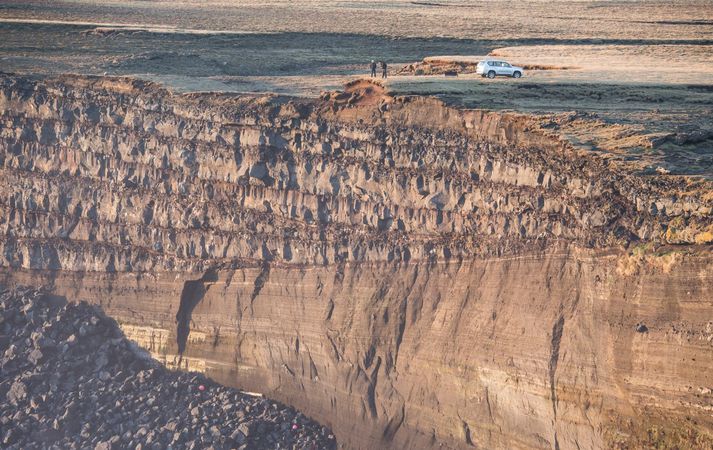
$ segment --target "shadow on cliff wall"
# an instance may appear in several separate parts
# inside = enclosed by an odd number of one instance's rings
[[[179,357],[179,364],[185,350],[190,330],[190,324],[193,311],[203,298],[213,282],[218,280],[217,270],[209,269],[199,280],[190,280],[185,282],[181,295],[179,309],[176,315],[177,329],[177,341]]]

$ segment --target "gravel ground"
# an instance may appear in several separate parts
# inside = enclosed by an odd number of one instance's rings
[[[34,289],[24,288],[0,292],[0,423],[0,447],[7,449],[55,448],[134,449],[201,448],[238,449],[335,449],[337,444],[331,432],[290,407],[213,383],[201,374],[172,372],[159,365],[133,343],[125,338],[115,322],[104,315],[99,308],[83,303],[69,303]]]

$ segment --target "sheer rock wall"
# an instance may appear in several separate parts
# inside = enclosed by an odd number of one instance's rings
[[[391,98],[377,86],[360,83],[316,100],[277,97],[204,94],[178,95],[137,80],[76,77],[41,79],[1,75],[0,84],[0,284],[45,284],[66,297],[100,303],[132,337],[171,366],[200,370],[225,383],[262,392],[296,406],[334,429],[340,442],[351,448],[468,448],[589,448],[645,442],[651,427],[668,427],[663,440],[684,436],[706,442],[712,430],[713,272],[710,186],[672,177],[643,177],[576,149],[533,119],[521,115],[450,109],[432,98]]]

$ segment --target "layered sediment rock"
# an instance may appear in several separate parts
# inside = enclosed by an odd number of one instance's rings
[[[215,384],[202,375],[167,371],[125,338],[114,321],[106,317],[99,308],[82,303],[66,303],[65,299],[34,290],[22,289],[0,292],[0,368],[3,374],[0,391],[3,400],[0,404],[1,443],[5,449],[47,448],[89,448],[105,450],[136,447],[153,449],[176,448],[255,449],[296,448],[302,449],[336,448],[333,435],[291,408]]]
[[[100,303],[132,337],[169,365],[202,370],[219,381],[261,392],[299,407],[335,430],[338,440],[353,448],[401,447],[588,448],[617,445],[646,445],[646,438],[697,444],[711,442],[713,324],[710,320],[713,270],[710,185],[676,177],[638,177],[625,167],[574,149],[545,125],[522,115],[451,109],[432,99],[389,97],[378,86],[359,83],[318,100],[202,94],[178,95],[135,80],[87,78],[39,79],[0,77],[0,230],[0,283],[46,284],[59,294]]]

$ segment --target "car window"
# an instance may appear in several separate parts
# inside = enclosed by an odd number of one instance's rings
[[[512,67],[509,63],[503,62],[502,64],[501,62],[502,66],[507,67]]]

